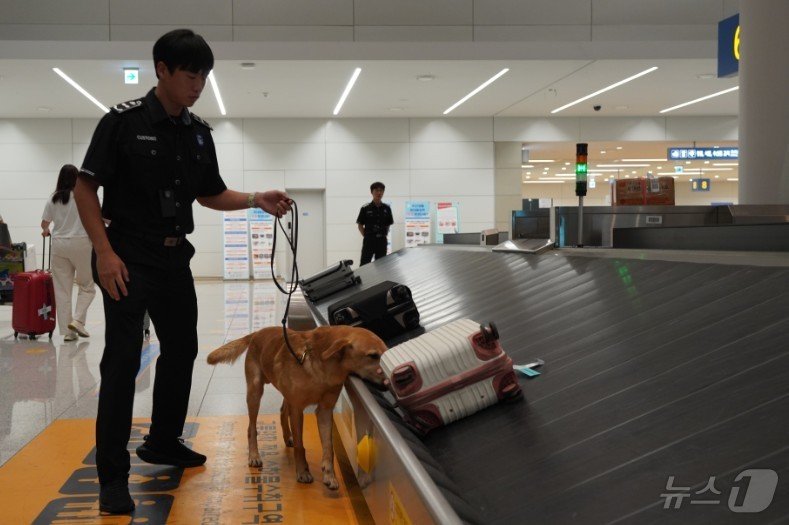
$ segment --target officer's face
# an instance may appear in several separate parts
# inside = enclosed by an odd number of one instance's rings
[[[181,69],[177,69],[171,74],[164,63],[160,62],[157,66],[157,71],[159,74],[159,84],[163,87],[166,92],[167,98],[173,103],[182,107],[191,107],[199,98],[206,83],[208,72],[195,73]]]
[[[384,190],[382,189],[377,188],[373,190],[372,191],[373,202],[379,203],[381,201],[384,194]]]

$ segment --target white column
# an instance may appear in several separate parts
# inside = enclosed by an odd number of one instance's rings
[[[786,25],[789,20],[789,0],[749,0],[740,2],[741,54],[739,69],[740,88],[739,93],[739,137],[740,143],[739,204],[789,204],[789,57],[789,32]]]
[[[522,210],[522,187],[521,142],[496,142],[495,147],[495,180],[494,184],[495,202],[495,227],[500,231],[508,231],[512,236],[511,227],[512,210]]]

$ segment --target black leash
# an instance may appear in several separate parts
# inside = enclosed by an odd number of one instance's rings
[[[285,228],[282,224],[280,217],[276,217],[276,223],[274,229],[272,251],[272,255],[270,260],[271,274],[275,284],[280,291],[287,296],[286,304],[282,321],[284,339],[287,347],[290,352],[300,365],[302,365],[307,356],[307,350],[300,357],[293,349],[289,341],[287,330],[287,321],[291,299],[293,294],[298,288],[299,275],[298,271],[297,262],[298,228],[298,208],[295,201],[291,200],[292,225],[293,225],[291,236],[289,238]],[[277,240],[277,226],[282,229],[284,235],[293,256],[293,264],[291,269],[290,282],[287,289],[282,287],[278,282],[274,270],[274,258]]]

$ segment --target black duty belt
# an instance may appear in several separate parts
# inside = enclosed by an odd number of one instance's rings
[[[186,239],[186,235],[165,237],[147,234],[136,231],[124,229],[112,226],[110,226],[111,230],[125,236],[129,236],[149,242],[153,244],[168,247],[174,247],[182,245]]]

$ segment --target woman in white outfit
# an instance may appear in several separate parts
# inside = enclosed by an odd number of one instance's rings
[[[73,189],[77,180],[78,170],[75,166],[66,164],[61,168],[57,183],[56,190],[46,204],[41,222],[42,236],[50,236],[49,225],[54,222],[54,226],[51,235],[51,269],[53,277],[58,324],[65,341],[76,341],[78,336],[89,337],[85,324],[87,311],[96,294],[91,268],[91,260],[92,246],[88,236],[82,225],[73,195]],[[78,286],[76,305],[72,316],[72,291],[75,278]]]

